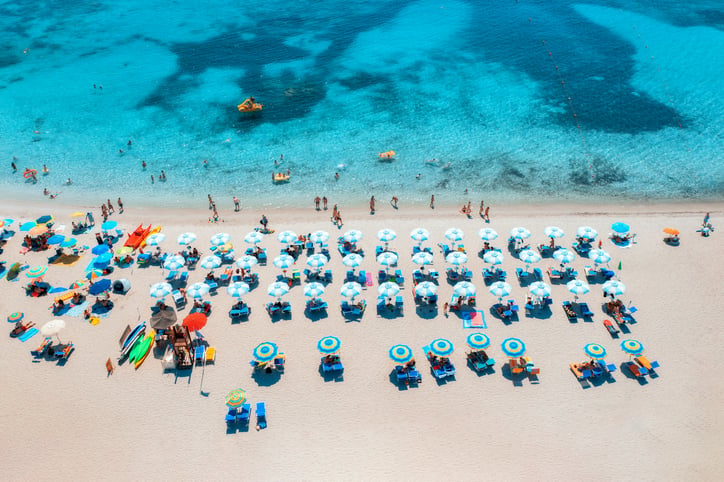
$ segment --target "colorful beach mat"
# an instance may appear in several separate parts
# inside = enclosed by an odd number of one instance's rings
[[[371,273],[367,271],[366,276],[366,286],[370,287],[373,286],[373,278]]]
[[[31,338],[38,333],[39,330],[33,327],[34,328],[30,328],[27,330],[21,335],[17,338],[22,342],[24,342]]]
[[[462,313],[463,328],[487,328],[487,324],[486,324],[483,311],[467,311]]]
[[[84,301],[84,302],[78,305],[76,305],[68,309],[65,315],[74,317],[78,317],[82,316],[85,310],[89,305],[89,301]]]

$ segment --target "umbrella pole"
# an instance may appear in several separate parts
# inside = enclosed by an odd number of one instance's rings
[[[202,365],[202,373],[200,385],[200,393],[203,394],[203,384],[205,371],[205,367],[206,361],[205,356]]]

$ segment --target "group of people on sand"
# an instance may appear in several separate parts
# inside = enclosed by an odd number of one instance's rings
[[[115,209],[110,199],[107,199],[106,203],[101,204],[101,212],[104,222],[106,221],[111,214],[115,213]],[[119,213],[123,213],[124,209],[123,203],[120,197],[116,200],[119,208]]]
[[[343,227],[343,222],[342,220],[340,211],[339,211],[336,203],[333,207],[333,213],[332,211],[331,221],[339,228]]]
[[[314,200],[315,206],[315,208],[318,212],[320,209],[320,201],[323,205],[323,209],[326,210],[328,209],[328,200],[326,196],[324,196],[321,198],[317,195]]]

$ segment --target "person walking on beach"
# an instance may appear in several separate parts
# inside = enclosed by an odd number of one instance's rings
[[[489,213],[489,206],[486,206],[484,214],[484,218],[486,222],[490,222]]]
[[[315,204],[315,208],[318,212],[320,209],[320,204],[321,198],[318,196],[316,196],[314,200]]]
[[[107,202],[108,214],[116,212],[112,204],[110,199],[108,199]]]
[[[708,212],[707,212],[704,217],[703,224],[701,225],[706,226],[709,224],[710,217],[710,213]]]
[[[323,202],[323,209],[326,210],[328,209],[328,201],[326,196],[323,196],[322,200]]]
[[[122,201],[120,197],[119,197],[117,201],[117,203],[119,207],[119,213],[123,213],[124,209]]]
[[[107,208],[105,204],[102,204],[101,206],[101,210],[102,216],[105,222],[107,220],[108,216]]]
[[[374,214],[375,212],[375,198],[373,195],[370,200],[370,210],[371,214]]]
[[[434,195],[435,194],[431,195],[430,206],[431,209],[434,209],[434,202],[435,198]]]
[[[234,209],[237,213],[240,209],[240,201],[235,195],[233,198],[234,205]]]
[[[212,209],[213,202],[212,198],[210,194],[208,194],[209,208],[210,209]]]
[[[482,219],[484,216],[484,202],[482,199],[481,202],[479,210],[479,215]]]
[[[391,200],[392,207],[393,206],[396,210],[398,207],[398,198],[397,196],[393,196]]]
[[[260,220],[260,223],[263,227],[265,231],[267,229],[268,221],[267,217],[263,214]]]
[[[336,203],[333,207],[333,213],[332,211],[331,221],[336,224],[338,210],[337,209],[337,205]]]

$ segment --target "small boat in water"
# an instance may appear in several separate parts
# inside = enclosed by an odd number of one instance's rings
[[[244,100],[241,104],[237,105],[238,112],[247,114],[252,113],[260,113],[263,109],[263,105],[256,102],[253,96]]]

